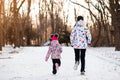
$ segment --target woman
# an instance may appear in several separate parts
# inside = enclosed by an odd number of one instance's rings
[[[87,45],[90,45],[91,43],[91,35],[89,31],[85,26],[84,22],[84,18],[82,16],[78,16],[77,18],[77,22],[74,27],[71,33],[70,38],[71,44],[74,49],[75,55],[75,62],[74,69],[77,70],[77,68],[80,62],[79,60],[81,60],[81,71],[80,69],[81,74],[84,74],[85,70],[85,56]]]

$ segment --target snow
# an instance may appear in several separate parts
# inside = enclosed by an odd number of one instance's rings
[[[52,74],[52,63],[50,57],[48,61],[49,62],[45,62],[45,56],[47,52],[48,48],[48,46],[44,46],[42,47],[22,47],[12,54],[10,53],[7,55],[12,58],[1,58],[0,59],[0,80],[119,80],[120,78],[120,52],[118,51],[113,51],[115,50],[114,47],[99,47],[95,48],[91,47],[87,49],[86,56],[86,70],[85,75],[80,75],[80,67],[79,65],[78,70],[74,71],[73,69],[74,63],[74,51],[72,47],[63,47],[63,51],[62,55],[61,62],[62,63],[57,74],[55,75]],[[2,57],[2,55],[0,56],[1,57]]]

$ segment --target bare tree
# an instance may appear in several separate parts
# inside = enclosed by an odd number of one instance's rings
[[[14,35],[14,41],[15,47],[20,47],[20,33],[18,25],[19,21],[18,19],[19,11],[22,5],[25,1],[26,0],[22,0],[22,1],[18,7],[18,5],[17,0],[13,0],[13,15],[14,19],[13,17],[14,23],[13,22]]]
[[[46,8],[48,7],[47,4],[47,0],[40,0],[39,3],[39,21],[40,25],[39,23],[38,28],[39,39],[38,40],[40,44],[42,44],[46,41],[46,37],[48,36],[44,36],[48,33],[45,33],[45,32],[47,25],[47,18],[46,20],[47,16]]]
[[[4,32],[3,27],[4,15],[4,0],[0,0],[0,50],[2,50],[2,46],[4,46],[4,42],[3,39],[4,41],[3,30]]]
[[[30,19],[30,14],[29,16],[30,12],[31,4],[31,0],[27,0],[28,5],[27,14],[25,22],[25,32],[24,33],[26,34],[25,37],[26,35],[27,45],[31,45],[32,32],[32,27]]]
[[[54,1],[52,0],[50,0],[51,7],[49,9],[50,13],[51,21],[52,33],[56,32],[55,31],[54,20],[54,16],[53,12],[54,8]]]
[[[111,16],[112,20],[112,26],[114,27],[114,31],[115,35],[114,33],[115,39],[115,50],[120,51],[120,23],[119,25],[120,19],[120,1],[118,0],[109,0],[110,7],[109,11],[110,9],[111,14],[112,18]]]

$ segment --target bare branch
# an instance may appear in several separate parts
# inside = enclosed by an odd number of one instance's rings
[[[92,6],[100,12],[102,11],[98,8],[92,3],[90,3]]]
[[[94,18],[98,21],[98,20],[95,14],[88,8],[78,3],[72,1],[70,0],[70,2],[72,2],[72,3],[80,6],[89,11],[91,15],[93,15]]]
[[[19,11],[21,7],[25,1],[26,0],[23,0],[18,8],[17,12],[18,11]]]
[[[90,9],[80,4],[70,0],[70,3],[71,1],[74,5],[75,4],[79,5],[85,9],[89,10]]]

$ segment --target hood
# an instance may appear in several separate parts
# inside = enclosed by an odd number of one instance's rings
[[[52,41],[51,42],[51,46],[56,46],[58,43],[59,45],[58,40],[54,40]]]

